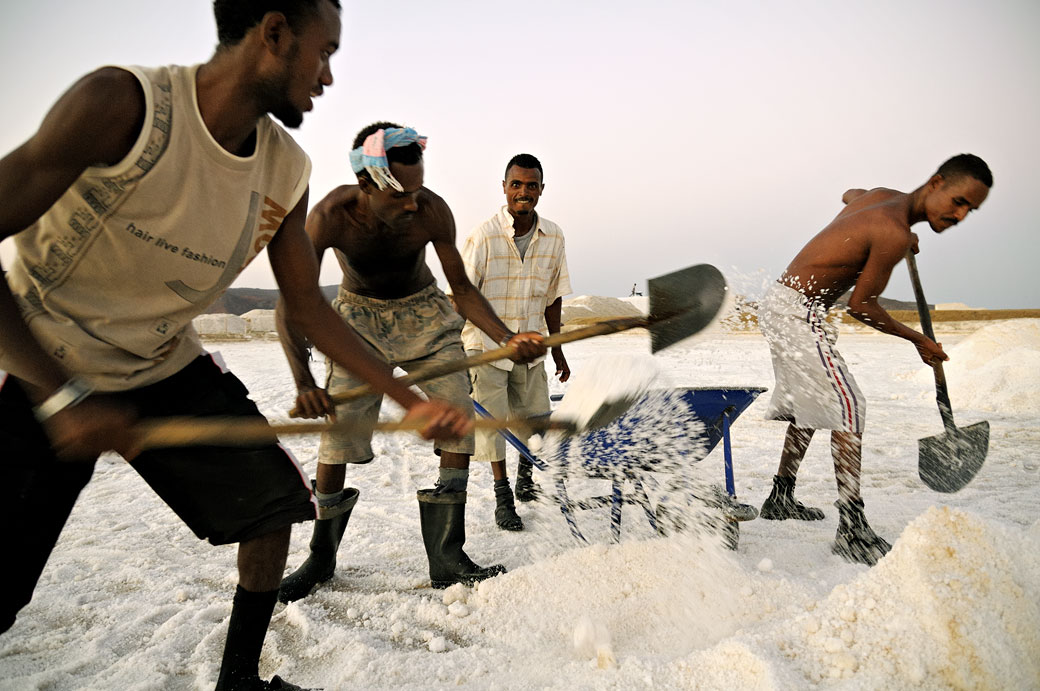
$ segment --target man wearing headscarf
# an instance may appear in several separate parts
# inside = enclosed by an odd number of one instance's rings
[[[364,128],[356,137],[350,161],[359,183],[337,187],[311,210],[306,226],[319,260],[327,249],[333,250],[344,275],[333,307],[365,340],[379,359],[408,371],[464,357],[460,331],[468,318],[500,345],[515,347],[517,361],[525,362],[545,353],[544,338],[537,332],[512,333],[468,279],[456,244],[454,219],[445,201],[423,185],[425,136],[393,123],[379,122]],[[471,434],[463,439],[437,441],[440,469],[434,488],[418,490],[422,534],[433,587],[444,588],[458,582],[470,584],[504,572],[503,566],[478,567],[464,552],[466,495],[469,461],[475,445]],[[322,514],[315,524],[307,561],[281,583],[280,599],[285,603],[305,597],[316,585],[333,577],[336,555],[359,491],[344,487],[346,464],[367,464],[374,459],[370,432],[332,431],[322,435],[315,488]],[[373,394],[334,405],[331,396],[365,383],[336,363],[329,363],[324,386],[317,386],[308,365],[307,339],[290,325],[285,305],[280,302],[277,314],[280,336],[298,387],[297,411],[304,417],[332,416],[370,424],[378,419],[383,395]],[[429,397],[444,400],[472,411],[468,374],[460,371],[419,385]],[[439,288],[425,260],[426,245],[431,245],[439,258],[459,312]]]

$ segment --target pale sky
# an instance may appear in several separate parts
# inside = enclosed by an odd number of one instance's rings
[[[393,3],[344,1],[342,48],[332,61],[335,82],[294,134],[313,159],[312,204],[338,184],[355,181],[346,156],[356,130],[376,120],[396,120],[427,134],[426,184],[450,203],[458,228],[458,244],[504,202],[500,184],[505,164],[514,153],[531,152],[544,163],[546,188],[538,210],[564,228],[574,295],[628,295],[633,283],[699,262],[715,263],[738,291],[754,295],[778,275],[806,241],[839,212],[841,195],[849,187],[915,189],[950,155],[969,151],[985,158],[996,183],[987,202],[958,227],[937,237],[924,223],[913,228],[923,238],[918,263],[927,300],[990,308],[1040,308],[1035,273],[1040,250],[1033,188],[1040,147],[1040,4],[1033,0],[883,0],[872,2],[713,0],[575,1],[403,0]],[[79,76],[103,64],[188,64],[209,59],[217,39],[209,1],[174,2],[34,0],[5,6],[0,81],[6,104],[0,117],[0,152],[7,153],[31,135],[54,100]],[[264,255],[235,282],[238,287],[275,287]],[[905,266],[896,267],[886,297],[914,299]],[[321,283],[339,283],[338,270],[327,256]]]

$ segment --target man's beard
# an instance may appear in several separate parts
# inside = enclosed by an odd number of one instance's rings
[[[288,128],[294,129],[299,127],[302,123],[303,119],[303,113],[288,102],[282,105],[269,110],[270,114],[277,118],[280,122]]]
[[[291,103],[287,95],[292,81],[292,72],[288,70],[279,78],[271,78],[259,81],[259,98],[266,111],[275,117],[287,127],[294,129],[299,127],[303,120],[303,112]],[[287,60],[290,64],[297,54],[298,46],[294,43]]]

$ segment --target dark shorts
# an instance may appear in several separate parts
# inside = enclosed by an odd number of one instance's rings
[[[315,517],[315,506],[307,477],[288,451],[276,444],[251,447],[193,447],[149,450],[137,456],[131,465],[197,536],[216,545],[242,542]],[[0,540],[6,558],[18,567],[11,570],[23,582],[15,609],[9,610],[8,589],[0,615],[0,632],[9,626],[15,612],[29,600],[33,588],[81,489],[90,479],[95,464],[58,462],[17,381],[9,377],[0,389],[0,502],[9,532],[16,533]],[[147,387],[103,396],[134,407],[141,418],[176,416],[261,416],[242,382],[231,373],[224,371],[211,356],[202,356],[171,377]]]

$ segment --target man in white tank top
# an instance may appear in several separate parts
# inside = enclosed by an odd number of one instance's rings
[[[265,246],[292,324],[325,354],[401,404],[411,419],[427,420],[423,437],[452,439],[472,431],[469,414],[442,401],[424,401],[394,379],[390,368],[368,355],[356,334],[328,305],[318,287],[318,265],[305,228],[310,160],[268,113],[294,128],[332,80],[329,58],[339,46],[339,0],[302,0],[265,3],[266,13],[249,0],[216,0],[214,6],[220,42],[215,55],[202,66],[148,69],[104,67],[84,77],[59,99],[30,140],[0,160],[0,239],[13,236],[19,253],[0,285],[0,415],[0,501],[8,527],[16,516],[37,518],[1,542],[13,585],[0,591],[0,632],[10,628],[31,594],[78,495],[90,476],[99,453],[118,450],[198,536],[217,544],[238,543],[239,577],[217,689],[299,688],[278,679],[260,680],[257,664],[284,568],[292,522],[314,519],[316,506],[304,475],[285,450],[273,444],[248,448],[135,449],[134,423],[137,418],[172,415],[260,415],[241,383],[205,354],[191,325]]]

